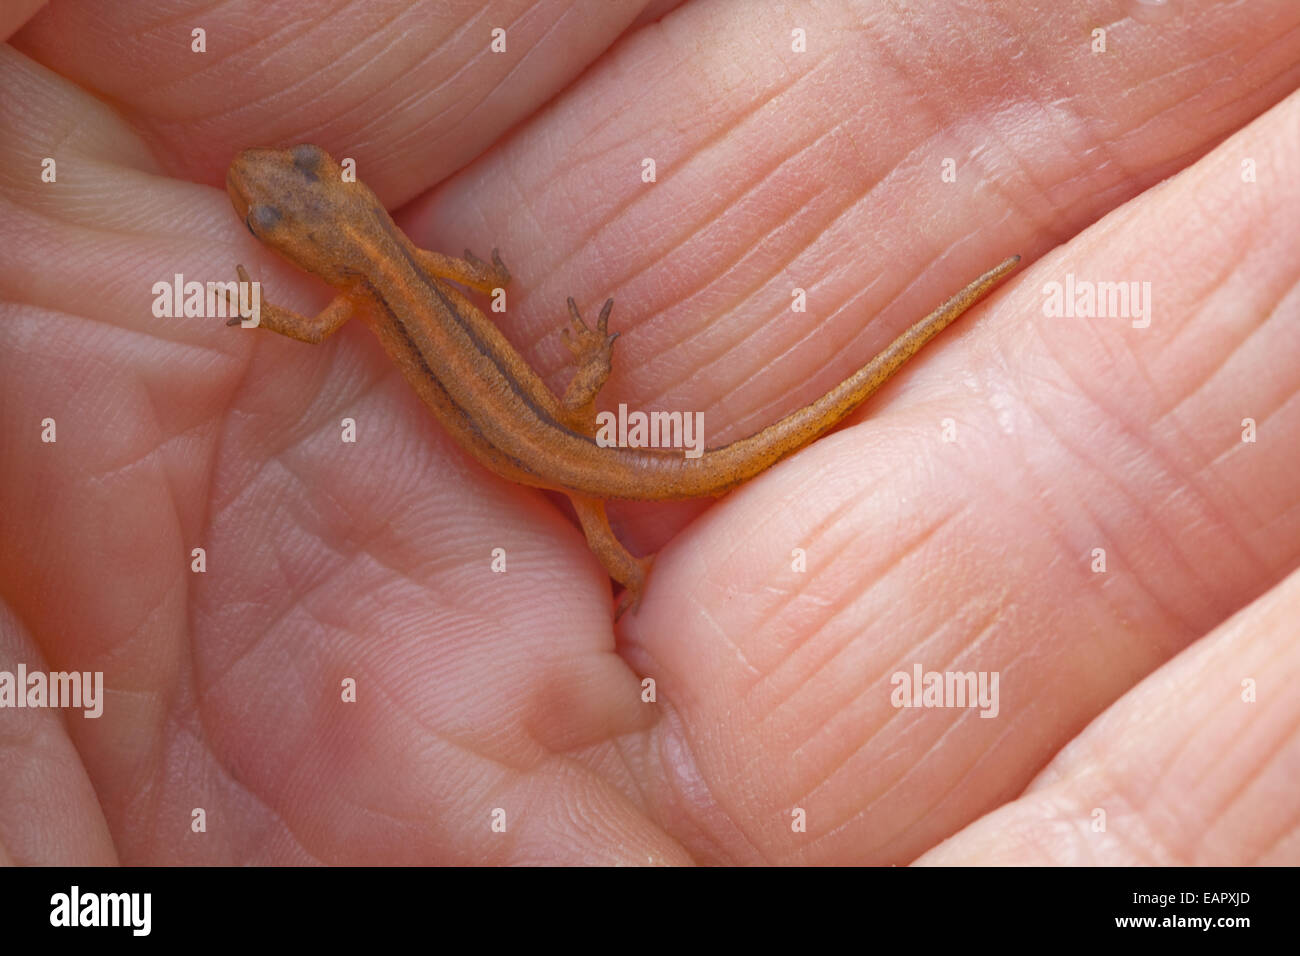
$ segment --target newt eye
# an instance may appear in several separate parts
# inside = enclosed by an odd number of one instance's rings
[[[276,207],[267,205],[255,205],[250,207],[245,220],[246,225],[255,236],[272,230],[280,223],[282,216],[280,212]]]
[[[311,144],[301,144],[293,148],[292,153],[294,166],[310,181],[317,181],[316,172],[323,158],[323,150]]]

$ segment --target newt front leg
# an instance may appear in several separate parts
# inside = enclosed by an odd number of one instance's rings
[[[313,318],[297,312],[277,306],[265,301],[260,304],[258,326],[291,338],[312,344],[318,344],[336,331],[353,316],[355,309],[355,298],[346,291],[335,296],[325,308]],[[237,275],[242,283],[252,283],[251,277],[242,265],[237,265]],[[226,322],[231,326],[240,324],[241,318],[237,315]],[[237,311],[239,302],[232,301],[228,291],[227,300]]]
[[[612,346],[620,333],[609,334],[607,328],[613,302],[612,298],[606,301],[599,315],[596,330],[588,327],[579,312],[572,296],[567,301],[571,324],[561,333],[572,356],[576,369],[561,400],[569,424],[583,434],[595,435],[595,400],[612,370]]]
[[[466,249],[463,258],[457,258],[422,249],[416,251],[417,258],[421,266],[433,275],[456,282],[482,294],[491,294],[496,288],[506,286],[512,278],[496,248],[491,251],[491,264],[486,263],[476,257],[470,250]]]

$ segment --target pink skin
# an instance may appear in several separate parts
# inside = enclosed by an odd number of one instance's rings
[[[1300,216],[1300,6],[1263,4],[1250,16],[1189,0],[1173,24],[1114,23],[1113,3],[1044,13],[1006,2],[974,8],[960,29],[943,4],[898,22],[888,8],[819,5],[808,14],[809,53],[788,51],[790,23],[743,3],[682,4],[647,29],[636,4],[596,3],[552,32],[538,5],[510,37],[512,71],[461,29],[479,5],[467,2],[421,34],[399,17],[257,29],[254,13],[214,7],[203,25],[227,45],[204,60],[146,27],[157,14],[134,0],[84,12],[54,0],[0,55],[0,129],[0,202],[8,212],[0,273],[0,668],[103,670],[111,690],[102,719],[0,709],[0,862],[289,862],[1163,862],[1296,864],[1300,701],[1283,689],[1298,662],[1300,526],[1295,467],[1300,438]],[[330,294],[250,238],[224,195],[225,166],[238,147],[305,142],[348,157],[418,245],[450,253],[499,247],[515,275],[501,326],[555,388],[565,383],[564,297],[590,310],[612,294],[620,342],[602,405],[703,410],[711,442],[745,434],[824,391],[956,287],[1011,251],[1026,254],[1020,271],[838,431],[719,502],[612,508],[615,527],[637,553],[662,548],[640,610],[611,631],[610,586],[564,509],[546,495],[499,481],[460,455],[361,327],[318,347],[150,312],[154,281],[227,279],[242,261],[275,303],[311,312]],[[891,708],[890,675],[912,667],[999,672],[1000,714]],[[1065,276],[1152,282],[1155,320],[1045,318],[1042,287]],[[1092,23],[1109,25],[1109,53],[1090,52]],[[57,159],[58,185],[37,181],[44,156]],[[192,808],[207,810],[208,833],[190,836]],[[339,442],[341,419],[357,420],[357,444]],[[490,573],[493,549],[505,549],[509,573]],[[57,444],[39,441],[44,418],[57,420]],[[808,291],[808,312],[790,311],[792,289]],[[1240,441],[1243,418],[1258,422],[1257,442]],[[194,547],[206,549],[206,573],[189,570]]]

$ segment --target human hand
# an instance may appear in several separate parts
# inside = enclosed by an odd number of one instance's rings
[[[0,669],[104,671],[104,716],[1,709],[0,849],[11,861],[52,863],[791,862],[1294,862],[1296,696],[1285,689],[1299,597],[1294,473],[1300,429],[1297,298],[1300,9],[1261,4],[1248,16],[1206,1],[1169,23],[1105,22],[1108,7],[989,5],[981,21],[951,22],[948,7],[902,13],[846,3],[786,15],[747,3],[685,3],[652,26],[636,5],[595,2],[556,23],[558,6],[455,4],[274,24],[231,4],[202,13],[209,53],[191,53],[188,22],[149,29],[151,6],[51,4],[4,48],[0,197],[9,223],[1,286]],[[221,176],[236,148],[305,141],[357,158],[360,173],[421,247],[501,249],[515,276],[503,329],[552,385],[565,381],[564,297],[590,308],[612,294],[619,342],[602,405],[702,409],[717,442],[739,438],[829,389],[914,319],[1009,251],[1026,255],[1020,276],[949,331],[841,429],[716,504],[628,506],[612,512],[635,552],[660,551],[641,609],[611,630],[609,583],[555,500],[497,480],[457,451],[360,326],[316,348],[197,319],[155,319],[150,288],[161,278],[226,279],[242,260],[278,301],[311,312],[328,293],[257,246],[230,211]],[[1044,317],[1044,286],[1070,274],[1086,280],[1151,282],[1152,319]],[[914,668],[999,674],[998,712],[894,707],[892,677]],[[508,27],[507,54],[484,52],[496,25]],[[358,421],[358,443],[339,443],[342,418]],[[791,53],[792,28],[807,30],[809,53]],[[789,311],[793,288],[808,290],[808,312]],[[58,160],[57,183],[39,180],[45,156]],[[1108,53],[1092,53],[1094,27],[1108,29]],[[508,554],[508,574],[490,573],[496,547]],[[40,441],[44,418],[57,421],[57,443]]]

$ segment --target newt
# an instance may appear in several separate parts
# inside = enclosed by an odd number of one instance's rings
[[[1014,255],[977,278],[899,336],[859,370],[824,395],[756,433],[689,458],[682,449],[617,447],[596,443],[595,398],[611,372],[612,348],[619,333],[607,332],[612,300],[605,301],[593,328],[584,321],[572,297],[568,299],[569,323],[563,332],[576,369],[562,397],[555,395],[499,330],[453,283],[486,295],[509,281],[509,272],[494,248],[489,265],[468,251],[459,259],[418,248],[400,231],[372,191],[358,181],[345,181],[339,164],[321,148],[306,143],[287,149],[252,148],[241,151],[229,167],[226,186],[235,209],[253,236],[302,269],[321,278],[339,291],[314,318],[262,301],[259,326],[307,343],[320,343],[356,315],[368,325],[414,390],[461,447],[489,470],[512,481],[569,495],[591,549],[611,576],[626,588],[616,614],[638,606],[654,556],[634,557],[616,538],[606,518],[605,499],[665,500],[717,496],[759,474],[832,428],[895,374],[926,343],[993,288],[1020,260]],[[242,265],[238,266],[239,281],[252,281]]]

